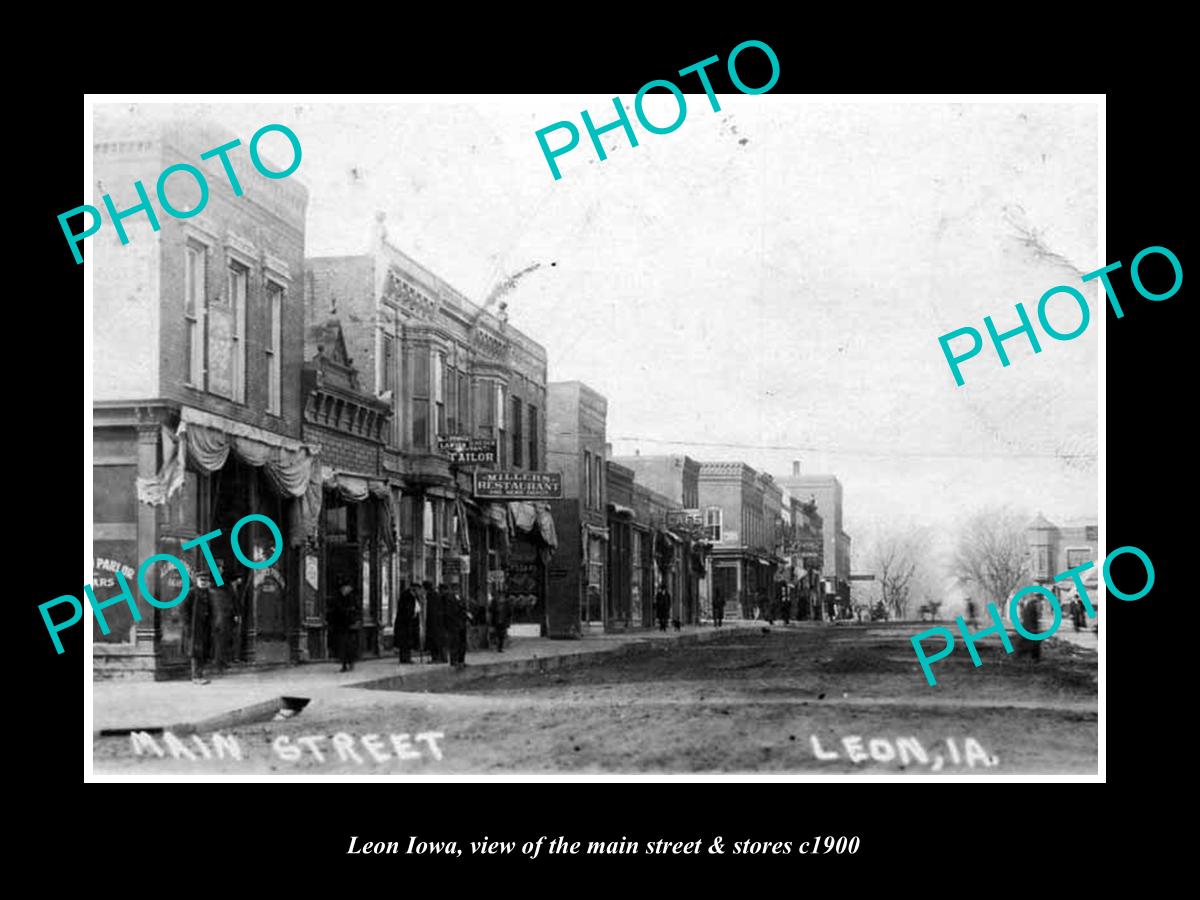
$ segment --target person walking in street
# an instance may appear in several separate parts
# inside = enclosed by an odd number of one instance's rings
[[[356,654],[354,626],[358,610],[358,605],[353,586],[346,577],[342,576],[338,581],[337,592],[327,613],[327,619],[334,648],[341,665],[341,672],[352,671]]]
[[[430,663],[440,663],[446,661],[446,649],[444,619],[444,607],[441,591],[435,590],[432,581],[425,581],[424,585],[426,601],[426,632],[425,647],[430,656]]]
[[[665,586],[661,586],[655,596],[655,610],[660,632],[666,632],[670,616],[671,598]]]
[[[1036,598],[1028,598],[1022,603],[1019,614],[1021,623],[1026,632],[1033,634],[1041,633],[1040,624],[1040,601]],[[1040,659],[1041,641],[1033,641],[1020,636],[1022,655],[1028,656],[1036,661]]]
[[[725,608],[725,598],[723,592],[719,589],[715,589],[713,594],[712,609],[714,627],[722,627]]]
[[[399,657],[398,664],[412,664],[412,624],[416,616],[417,597],[412,587],[405,580],[400,594],[393,631]]]
[[[1085,624],[1084,609],[1081,601],[1078,595],[1073,595],[1070,605],[1070,613],[1073,621],[1074,631],[1078,632],[1083,630]]]
[[[489,614],[496,645],[497,651],[502,653],[511,619],[511,604],[505,591],[499,590],[494,595],[489,606]]]

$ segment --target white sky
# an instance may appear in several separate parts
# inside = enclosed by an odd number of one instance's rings
[[[310,190],[307,241],[309,256],[364,252],[376,210],[386,211],[389,239],[479,303],[502,277],[541,262],[507,297],[511,322],[548,348],[551,380],[580,379],[607,396],[614,453],[686,452],[700,459],[737,459],[782,476],[799,457],[805,472],[834,472],[844,485],[846,529],[859,547],[867,523],[905,518],[933,524],[948,538],[951,521],[980,506],[1003,503],[1060,520],[1097,515],[1097,290],[1086,288],[1094,319],[1082,337],[1063,344],[1039,332],[1043,352],[1035,356],[1023,336],[1006,343],[1013,365],[1003,369],[990,348],[963,366],[967,385],[956,388],[936,338],[991,314],[1002,331],[1016,326],[1018,300],[1036,323],[1037,299],[1055,284],[1084,288],[1068,265],[1040,255],[1020,238],[1031,233],[1082,273],[1098,268],[1097,115],[1093,104],[808,104],[787,95],[717,95],[723,109],[715,114],[702,94],[688,96],[688,117],[676,132],[658,137],[634,123],[640,146],[630,149],[621,130],[604,135],[609,160],[599,163],[584,131],[578,148],[558,159],[564,178],[554,181],[534,136],[537,129],[590,111],[598,125],[612,120],[611,96],[487,98],[477,103],[215,104],[203,112],[244,140],[270,121],[289,125],[301,139],[304,159],[296,175]],[[189,114],[197,107],[124,104],[103,113],[134,120]],[[1059,297],[1049,316],[1061,331],[1073,330],[1079,311]],[[665,94],[645,107],[652,122],[674,119],[675,101]],[[291,158],[266,143],[268,159]],[[1079,465],[1061,455],[1092,454]]]

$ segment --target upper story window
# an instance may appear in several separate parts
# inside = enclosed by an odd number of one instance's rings
[[[539,463],[538,409],[531,404],[528,408],[528,469],[537,471]]]
[[[592,455],[586,448],[583,452],[583,462],[584,488],[583,497],[585,506],[589,508],[592,506],[593,488],[592,481],[593,477],[592,472]]]
[[[502,469],[508,465],[506,440],[506,418],[505,414],[506,404],[506,390],[504,386],[498,383],[494,385],[495,399],[496,430],[495,435],[497,442],[498,466]]]
[[[185,249],[184,279],[186,336],[185,341],[185,356],[187,364],[187,384],[202,390],[206,388],[205,355],[207,314],[206,277],[206,248],[190,242]]]
[[[430,444],[430,373],[431,355],[423,350],[413,353],[413,434],[412,439],[414,448],[427,449]]]
[[[281,394],[282,380],[281,376],[282,350],[282,307],[284,291],[283,287],[274,282],[269,281],[267,286],[268,314],[268,332],[266,350],[268,369],[268,387],[267,412],[276,415],[281,415]]]
[[[722,539],[723,509],[720,507],[709,507],[705,510],[704,517],[704,523],[706,539],[713,542],[720,542]]]
[[[434,408],[434,426],[436,435],[446,434],[446,417],[445,386],[447,365],[443,354],[435,350],[431,364],[433,377],[432,400]]]
[[[520,468],[523,464],[523,445],[524,439],[522,429],[522,400],[514,396],[511,401],[511,418],[510,422],[511,440],[511,465],[515,468]]]
[[[249,270],[239,263],[230,263],[228,275],[228,292],[230,323],[229,356],[230,398],[239,403],[245,403],[246,365],[246,311]]]

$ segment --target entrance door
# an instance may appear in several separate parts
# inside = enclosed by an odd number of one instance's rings
[[[325,591],[325,609],[329,610],[335,607],[339,593],[338,585],[345,581],[360,591],[359,553],[355,544],[327,544]],[[334,636],[327,633],[327,658],[333,658],[336,654],[332,641]]]

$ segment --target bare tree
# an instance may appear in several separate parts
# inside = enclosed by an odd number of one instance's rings
[[[903,619],[907,617],[910,600],[916,587],[926,580],[927,553],[930,542],[927,529],[919,526],[893,526],[883,530],[877,535],[868,558],[870,567],[876,576],[876,583],[880,599],[892,619]]]
[[[960,529],[953,557],[953,565],[960,585],[977,599],[981,610],[993,601],[1005,616],[1009,597],[1029,582],[1031,571],[1026,526],[1029,518],[1006,508],[989,508],[973,514]]]

